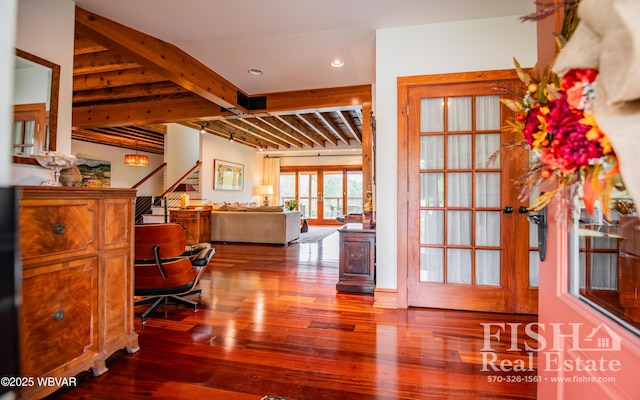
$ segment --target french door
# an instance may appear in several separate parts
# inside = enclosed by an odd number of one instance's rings
[[[517,176],[516,167],[523,161],[499,152],[503,144],[514,139],[501,129],[513,115],[508,108],[500,103],[500,96],[489,82],[439,85],[423,85],[408,88],[407,169],[407,293],[409,306],[486,311],[535,313],[536,288],[531,287],[535,280],[530,278],[532,271],[530,253],[535,251],[529,240],[528,210],[518,201],[513,182]]]
[[[299,202],[301,211],[304,210],[304,216],[308,218],[308,224],[338,224],[336,218],[347,213],[362,213],[362,173],[361,168],[348,168],[333,166],[335,167],[297,167],[290,171],[285,168],[281,168],[281,184],[283,195],[283,201],[289,198],[297,198]],[[291,190],[287,190],[288,187],[296,187],[295,193]]]

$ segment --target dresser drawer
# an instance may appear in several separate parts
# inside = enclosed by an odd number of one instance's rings
[[[53,258],[91,254],[95,252],[98,246],[95,228],[98,215],[98,206],[96,201],[88,200],[82,200],[78,201],[70,200],[64,202],[56,201],[47,202],[41,200],[36,203],[27,201],[22,202],[20,210],[20,248],[23,261],[38,261],[35,259],[49,260]]]
[[[23,280],[24,294],[21,309],[20,334],[21,376],[45,376],[58,367],[79,359],[92,356],[97,350],[97,344],[94,336],[97,329],[96,323],[97,307],[94,289],[98,282],[96,257],[89,257],[67,263],[32,269],[24,272]]]

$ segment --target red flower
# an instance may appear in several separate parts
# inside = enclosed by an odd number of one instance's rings
[[[541,123],[537,116],[542,116],[540,109],[536,107],[528,112],[526,116],[525,125],[523,131],[523,135],[529,145],[532,145],[534,139],[532,135],[540,131],[540,127]]]

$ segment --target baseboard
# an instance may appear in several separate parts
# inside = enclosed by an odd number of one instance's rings
[[[392,289],[376,288],[374,292],[374,307],[379,308],[390,308],[394,309],[398,308],[397,293],[397,289]]]

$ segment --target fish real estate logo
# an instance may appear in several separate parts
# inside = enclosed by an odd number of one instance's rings
[[[483,327],[483,346],[480,350],[482,357],[482,371],[497,372],[530,372],[536,370],[535,354],[538,354],[537,371],[556,372],[560,371],[567,372],[618,372],[622,366],[620,360],[614,357],[621,349],[621,337],[603,323],[593,328],[584,327],[582,323],[551,323],[545,324],[533,322],[527,324],[519,323],[480,323]],[[518,352],[522,357],[505,357],[505,352]],[[565,356],[567,352],[572,352],[575,356],[570,358]],[[588,358],[581,357],[586,354]]]

